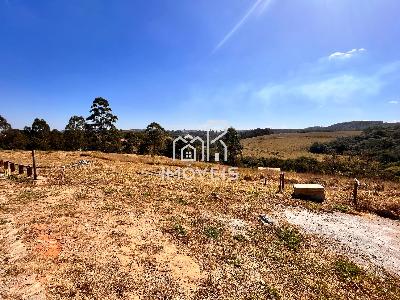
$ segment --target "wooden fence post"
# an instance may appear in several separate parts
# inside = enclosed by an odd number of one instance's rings
[[[14,173],[16,168],[14,163],[12,161],[10,164],[10,175],[11,173],[12,175],[13,171]]]
[[[353,203],[356,207],[357,205],[357,200],[358,188],[360,184],[360,183],[355,177],[354,182],[353,197]]]
[[[33,179],[36,180],[37,180],[37,173],[36,169],[35,154],[35,150],[32,150],[32,154],[33,170]]]
[[[279,193],[282,193],[284,189],[284,173],[282,173],[284,172],[280,173],[279,182]]]
[[[4,164],[4,170],[5,176],[9,176],[10,174],[10,163],[9,161],[5,161]]]
[[[19,175],[24,174],[24,166],[22,165],[18,165],[18,171]]]
[[[30,166],[25,167],[27,168],[27,177],[31,177],[32,175],[32,167]]]

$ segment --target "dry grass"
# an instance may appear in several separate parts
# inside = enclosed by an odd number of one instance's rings
[[[283,195],[276,194],[278,178],[269,177],[265,187],[258,172],[247,169],[240,170],[242,179],[236,182],[212,180],[197,177],[191,180],[176,179],[164,180],[157,174],[161,167],[183,165],[165,158],[85,152],[38,152],[39,175],[48,179],[37,184],[12,180],[0,180],[0,229],[14,234],[27,247],[26,255],[15,256],[6,239],[0,239],[0,264],[5,268],[0,273],[0,297],[16,299],[43,290],[48,299],[301,299],[400,299],[400,279],[383,271],[377,272],[356,266],[338,254],[327,250],[324,240],[300,232],[286,223],[275,229],[261,224],[258,219],[259,214],[275,212],[280,206],[305,206],[311,209],[331,211],[346,206],[349,213],[358,213],[350,201],[351,180],[338,177],[287,174],[288,183],[313,181],[323,183],[327,188],[328,200],[321,205],[290,199],[290,184]],[[360,192],[361,202],[384,207],[391,203],[399,203],[400,193],[395,183],[366,181]],[[0,152],[1,158],[29,163],[29,152]],[[72,165],[82,159],[89,160],[91,164],[80,166]],[[12,298],[8,287],[18,285]],[[61,166],[65,166],[64,180],[60,179]],[[31,277],[31,286],[23,280]],[[375,192],[378,184],[385,187]]]
[[[267,135],[243,140],[242,143],[244,147],[243,153],[245,156],[262,157],[273,157],[285,159],[290,158],[297,158],[301,156],[307,156],[321,159],[323,155],[312,154],[308,150],[311,145],[316,142],[328,142],[340,137],[346,137],[358,135],[362,132],[356,131],[344,131],[342,132],[321,132],[299,133],[287,133]]]

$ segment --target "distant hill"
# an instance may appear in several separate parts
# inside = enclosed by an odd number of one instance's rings
[[[382,126],[389,126],[397,124],[395,123],[386,123],[382,121],[351,121],[349,122],[344,122],[335,124],[325,127],[318,126],[310,127],[304,129],[304,132],[308,132],[329,131],[362,131],[366,129],[371,127]]]

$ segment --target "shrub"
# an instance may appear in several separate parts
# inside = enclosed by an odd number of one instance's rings
[[[174,232],[179,236],[183,237],[187,235],[187,230],[180,224],[175,224],[174,228]]]
[[[297,250],[299,247],[303,239],[302,235],[300,233],[296,228],[292,227],[285,227],[277,229],[277,235],[280,239],[289,249],[293,250]]]
[[[213,239],[217,239],[219,237],[220,233],[220,229],[216,227],[210,226],[211,227],[207,227],[204,232],[207,237]]]
[[[309,150],[311,153],[318,154],[325,154],[330,152],[331,151],[327,144],[316,142],[315,143],[311,145]]]
[[[350,261],[345,258],[342,258],[335,261],[335,267],[334,265],[337,274],[343,279],[350,280],[356,279],[360,275],[362,270],[357,265]]]

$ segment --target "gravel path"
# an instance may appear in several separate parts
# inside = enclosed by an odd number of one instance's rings
[[[304,209],[296,208],[285,209],[284,214],[288,222],[299,226],[309,233],[319,234],[337,241],[353,255],[362,260],[368,260],[377,266],[382,267],[389,271],[393,272],[400,275],[400,222],[391,220],[368,214],[360,216],[353,215],[336,212],[334,213],[315,213]]]

